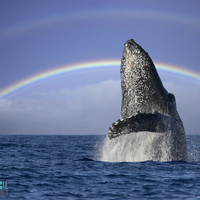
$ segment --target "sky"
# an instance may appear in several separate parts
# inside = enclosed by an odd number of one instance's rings
[[[199,66],[200,60],[200,0],[170,0],[166,1],[154,0],[104,0],[100,1],[88,0],[83,1],[73,0],[36,0],[32,1],[22,0],[0,0],[0,134],[36,134],[41,135],[48,134],[61,135],[65,134],[76,135],[89,134],[93,135],[107,134],[109,128],[113,122],[120,118],[121,103],[120,62],[125,42],[132,38],[146,50],[154,62],[163,83],[167,91],[175,95],[178,111],[184,124],[186,134],[200,134],[200,109],[199,105],[200,99],[200,70]],[[60,74],[56,73],[60,68]],[[165,70],[159,66],[164,66]]]

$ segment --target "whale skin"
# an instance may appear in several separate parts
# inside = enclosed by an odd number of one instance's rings
[[[147,52],[131,38],[125,44],[123,54],[121,60],[121,67],[120,71],[121,79],[122,101],[121,110],[121,119],[118,119],[109,129],[108,135],[109,139],[114,139],[117,137],[128,134],[133,134],[137,132],[150,132],[161,133],[170,135],[170,144],[171,160],[185,160],[187,157],[187,145],[185,132],[183,124],[177,110],[175,96],[167,91],[164,87],[158,74],[154,64]]]

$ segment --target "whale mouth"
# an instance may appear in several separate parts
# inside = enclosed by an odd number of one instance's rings
[[[153,113],[155,114],[149,113],[150,114],[142,113],[138,113],[137,115],[129,117],[129,118],[118,120],[114,123],[112,125],[109,129],[108,135],[109,139],[112,139],[122,135],[139,132],[145,132],[143,131],[162,133],[170,131],[170,127],[166,128],[165,124],[172,119],[169,118],[169,116],[165,116],[157,112]]]

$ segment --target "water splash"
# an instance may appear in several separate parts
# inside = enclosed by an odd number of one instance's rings
[[[198,135],[187,135],[188,152],[188,158],[187,160],[191,162],[199,162],[200,160],[200,136]]]
[[[144,132],[140,132],[136,133],[133,133],[121,136],[111,140],[110,140],[107,136],[104,142],[102,147],[100,159],[101,161],[116,162],[139,162],[148,160],[159,161],[170,161],[172,160],[172,156],[171,139],[172,141],[171,133],[164,133]]]

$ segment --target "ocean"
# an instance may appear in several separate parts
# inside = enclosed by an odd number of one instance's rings
[[[166,161],[160,162],[156,161],[116,162],[102,161],[102,154],[106,136],[61,136],[57,135],[53,136],[38,136],[22,135],[16,136],[0,135],[0,181],[6,182],[8,186],[7,195],[1,195],[0,199],[16,199],[55,200],[67,199],[72,200],[77,199],[123,199],[200,199],[200,135],[187,135],[188,151],[188,159],[185,161]]]

